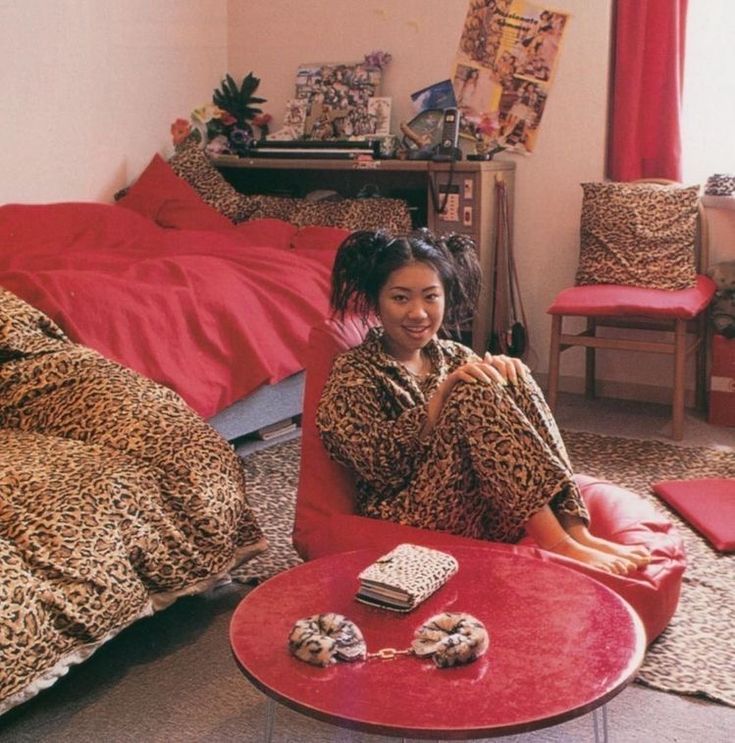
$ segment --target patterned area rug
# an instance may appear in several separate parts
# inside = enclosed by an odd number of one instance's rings
[[[659,480],[711,477],[735,477],[735,452],[669,445],[661,442],[635,440],[566,431],[565,438],[576,471],[615,482],[634,490],[655,503],[679,528],[684,538],[688,559],[679,608],[670,625],[649,649],[637,681],[660,690],[701,696],[735,707],[735,555],[723,555],[717,552],[650,491],[650,484]],[[250,501],[271,545],[267,552],[244,565],[233,578],[244,582],[259,581],[301,562],[290,543],[294,511],[294,500],[298,477],[299,441],[291,441],[250,455],[245,460]]]

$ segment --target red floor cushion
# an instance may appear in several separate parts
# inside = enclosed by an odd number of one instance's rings
[[[735,551],[735,480],[722,478],[703,478],[701,479],[660,481],[652,486],[654,492],[695,529],[703,535],[716,550],[723,552]]]

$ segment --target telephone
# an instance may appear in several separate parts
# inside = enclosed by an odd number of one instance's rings
[[[451,161],[461,159],[461,151],[458,146],[459,128],[459,113],[457,108],[446,108],[444,111],[441,132],[441,138],[439,143],[435,148],[431,159],[435,161]]]
[[[457,108],[447,108],[445,109],[428,109],[420,113],[408,123],[402,122],[400,126],[401,130],[404,135],[403,142],[407,149],[407,157],[411,160],[455,161],[462,159],[462,152],[458,146],[459,126],[460,116]]]

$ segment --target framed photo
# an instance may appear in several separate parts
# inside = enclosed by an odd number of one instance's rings
[[[457,106],[454,90],[451,79],[447,79],[426,87],[411,94],[411,98],[414,110],[418,113],[427,110],[450,108]]]
[[[295,98],[287,101],[286,110],[282,128],[269,136],[269,139],[276,140],[292,140],[301,139],[304,135],[308,105],[306,100]]]
[[[389,97],[373,97],[368,100],[368,114],[372,127],[370,134],[374,134],[380,136],[385,136],[390,134],[391,117],[391,109],[392,99]]]

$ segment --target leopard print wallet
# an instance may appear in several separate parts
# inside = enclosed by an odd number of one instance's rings
[[[451,555],[438,550],[408,543],[399,545],[367,567],[359,574],[360,584],[356,597],[359,601],[391,610],[407,612],[411,610],[431,595],[452,577],[458,570],[457,560]]]

